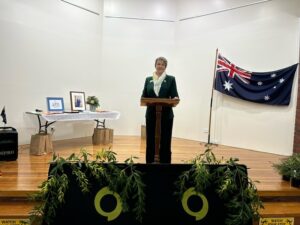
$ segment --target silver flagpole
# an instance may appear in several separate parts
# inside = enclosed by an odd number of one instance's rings
[[[216,68],[217,64],[218,52],[218,47],[216,50],[215,64],[214,69],[214,76],[212,84],[211,95],[210,107],[209,120],[208,136],[208,139],[207,144],[211,144],[210,141],[211,125],[211,116],[212,112],[213,96],[213,92],[215,84]]]

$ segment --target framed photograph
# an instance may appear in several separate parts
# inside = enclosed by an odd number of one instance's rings
[[[84,92],[70,91],[71,105],[71,110],[74,111],[82,111],[86,109],[85,97],[85,93]]]
[[[48,112],[63,112],[64,110],[64,103],[63,98],[59,97],[47,97],[47,102]]]

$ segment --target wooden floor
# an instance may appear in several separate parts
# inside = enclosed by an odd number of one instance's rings
[[[255,151],[224,146],[214,146],[214,152],[217,158],[223,158],[227,159],[231,157],[235,157],[240,159],[240,163],[247,165],[249,177],[255,181],[260,181],[256,185],[260,195],[265,198],[292,197],[298,202],[300,198],[300,189],[291,187],[289,183],[281,180],[281,178],[273,168],[272,164],[277,162],[284,157],[279,155],[259,152]],[[49,162],[52,158],[52,154],[37,156],[33,156],[29,154],[29,145],[24,145],[19,147],[19,155],[17,161],[5,162],[0,162],[0,170],[2,174],[0,176],[0,204],[3,199],[26,197],[30,194],[36,192],[39,186],[47,177]],[[145,163],[145,141],[136,136],[115,136],[113,145],[109,146],[93,146],[91,137],[58,141],[53,143],[55,153],[61,156],[66,157],[73,153],[79,153],[81,148],[86,148],[90,153],[95,154],[98,150],[111,148],[111,150],[117,153],[117,161],[122,162],[132,155],[138,157],[137,163]],[[172,145],[172,163],[185,163],[189,160],[193,159],[196,155],[204,152],[205,148],[204,144],[197,141],[185,140],[186,139],[173,138]]]
[[[29,154],[29,145],[24,145],[19,147],[19,156],[17,161],[5,162],[0,162],[0,171],[2,171],[0,178],[0,196],[17,195],[22,195],[36,191],[39,184],[46,179],[49,165],[48,163],[52,157],[51,153],[40,156],[33,156]],[[257,185],[259,192],[265,196],[267,195],[272,196],[278,191],[283,192],[286,196],[291,195],[300,195],[300,190],[296,188],[291,187],[288,182],[282,181],[280,176],[273,169],[272,164],[279,161],[283,156],[272,154],[218,145],[214,147],[214,152],[218,158],[225,158],[236,157],[240,159],[240,163],[247,165],[249,176],[252,180],[259,181]],[[64,157],[69,156],[72,152],[79,153],[81,148],[86,148],[89,152],[93,154],[102,149],[106,149],[110,148],[117,153],[117,161],[122,162],[132,155],[138,157],[137,163],[145,163],[145,142],[140,137],[126,136],[114,136],[114,145],[102,146],[93,146],[90,137],[86,138],[73,139],[60,141],[55,141],[53,144],[55,152]],[[172,147],[172,163],[183,163],[194,158],[198,154],[202,153],[205,149],[204,144],[197,141],[173,138]]]

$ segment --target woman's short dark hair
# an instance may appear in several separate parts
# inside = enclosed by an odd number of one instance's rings
[[[166,58],[164,57],[158,57],[157,59],[156,57],[155,63],[155,67],[158,61],[162,61],[164,64],[166,68],[168,63],[168,62]]]

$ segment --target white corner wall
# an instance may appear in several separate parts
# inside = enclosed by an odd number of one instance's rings
[[[182,101],[177,113],[176,123],[174,135],[191,139],[206,141],[209,116],[209,108],[214,71],[215,53],[217,48],[227,58],[239,66],[247,70],[260,72],[276,70],[299,62],[299,19],[292,12],[291,8],[285,6],[286,2],[273,1],[251,6],[179,22],[176,31],[177,66],[178,81],[181,85]],[[219,144],[287,155],[292,154],[293,144],[295,114],[297,91],[297,77],[296,75],[294,84],[291,104],[287,107],[267,106],[243,101],[214,92],[214,101],[212,115],[212,124],[211,141]],[[241,6],[241,1],[228,1],[229,5],[222,5],[224,9]],[[195,15],[201,15],[201,5],[188,6],[194,9],[199,8],[199,13]],[[189,111],[189,117],[195,119],[187,122],[185,113]],[[210,4],[210,9],[202,13],[214,12]],[[184,123],[185,127],[178,127]],[[184,5],[180,9],[185,10]]]
[[[299,61],[299,17],[300,2],[296,0],[281,1],[277,0],[209,15],[220,10],[238,7],[256,2],[255,0],[228,0],[224,1],[192,0],[155,0],[151,1],[143,0],[68,0],[92,11],[99,12],[99,16],[57,0],[2,0],[0,4],[0,106],[5,105],[10,126],[18,128],[20,144],[29,143],[31,134],[37,133],[37,120],[24,112],[39,108],[46,110],[46,97],[64,97],[66,108],[70,108],[69,91],[83,91],[88,95],[95,95],[99,97],[102,108],[121,111],[121,118],[116,121],[109,121],[108,126],[113,127],[116,135],[140,135],[140,126],[144,121],[145,108],[138,106],[145,78],[154,71],[154,59],[158,56],[165,56],[170,61],[166,72],[176,76],[181,103],[175,108],[175,118],[173,136],[182,138],[206,141],[208,125],[210,97],[216,48],[232,61],[243,68],[254,71],[267,71],[286,67]],[[265,106],[238,100],[215,93],[214,97],[211,140],[220,144],[286,155],[292,154],[296,99],[297,82],[294,82],[292,104],[287,107]],[[91,135],[93,122],[72,123],[56,123],[55,139],[63,139]],[[194,16],[198,17],[190,20],[180,20]]]
[[[175,73],[174,68],[175,42],[174,44],[175,23],[171,21],[176,20],[176,8],[172,0],[156,0],[150,1],[144,0],[140,1],[132,0],[127,1],[117,0],[105,1],[104,8],[103,31],[103,62],[101,82],[101,97],[103,104],[106,108],[114,109],[121,112],[121,118],[117,121],[108,121],[110,126],[114,126],[116,134],[136,135],[140,135],[140,128],[144,121],[145,108],[140,106],[140,99],[144,85],[145,78],[152,75],[154,69],[154,60],[159,56],[166,56],[170,62],[167,69],[171,73]]]
[[[65,102],[65,108],[70,108],[70,102],[69,91],[83,91],[91,95],[99,95],[99,86],[98,77],[100,76],[101,60],[102,17],[77,8],[61,1],[37,0],[1,0],[0,5],[0,78],[0,107],[5,106],[9,125],[17,128],[19,135],[19,144],[29,143],[31,135],[37,132],[37,119],[24,113],[37,109],[47,110],[46,97],[63,97]],[[61,139],[91,135],[93,125],[92,121],[81,123],[55,123],[56,131],[54,135],[54,139]],[[102,12],[101,5],[97,3],[94,9]]]

